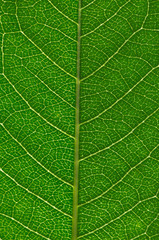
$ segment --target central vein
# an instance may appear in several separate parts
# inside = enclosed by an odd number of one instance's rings
[[[74,170],[74,180],[73,199],[73,212],[72,231],[72,240],[77,240],[77,233],[78,215],[78,185],[79,167],[79,107],[80,89],[80,47],[81,29],[81,0],[79,0],[78,13],[78,32],[77,51],[77,70],[76,89],[76,103],[75,122],[75,151]]]

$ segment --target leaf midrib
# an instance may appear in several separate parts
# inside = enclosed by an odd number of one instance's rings
[[[76,88],[76,101],[75,120],[75,146],[74,165],[74,176],[73,195],[73,209],[72,228],[72,240],[76,240],[77,238],[77,233],[78,215],[78,186],[79,168],[79,126],[80,128],[79,119],[79,106],[80,88],[80,51],[81,33],[81,0],[79,0],[78,5],[78,27],[77,46],[77,69]]]

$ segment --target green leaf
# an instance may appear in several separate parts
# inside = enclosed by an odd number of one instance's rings
[[[159,240],[159,224],[158,220],[159,206],[158,200],[159,166],[158,141],[159,111],[158,113],[159,97],[158,91],[159,83],[159,23],[158,19],[159,5],[157,0],[8,0],[0,0],[0,136],[1,182],[0,239],[5,240],[131,240]]]

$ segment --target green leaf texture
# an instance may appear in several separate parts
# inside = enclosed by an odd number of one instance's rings
[[[159,222],[158,218],[159,208],[158,196],[159,168],[158,140],[159,114],[158,110],[159,100],[159,20],[159,0],[19,0],[0,0],[0,160],[1,166],[0,209],[0,239],[5,240],[132,240],[159,240]]]

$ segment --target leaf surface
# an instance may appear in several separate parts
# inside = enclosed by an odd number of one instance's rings
[[[159,24],[158,17],[159,9],[158,0],[73,0],[26,0],[0,1],[0,140],[1,176],[1,202],[0,219],[1,224],[0,239],[5,240],[55,240],[134,240],[155,240],[159,239],[158,228],[158,214],[159,210],[158,195],[158,173],[159,169],[158,158],[158,144],[159,136],[158,132],[159,116],[158,108],[159,102],[158,88],[159,84],[159,37],[158,30]]]

